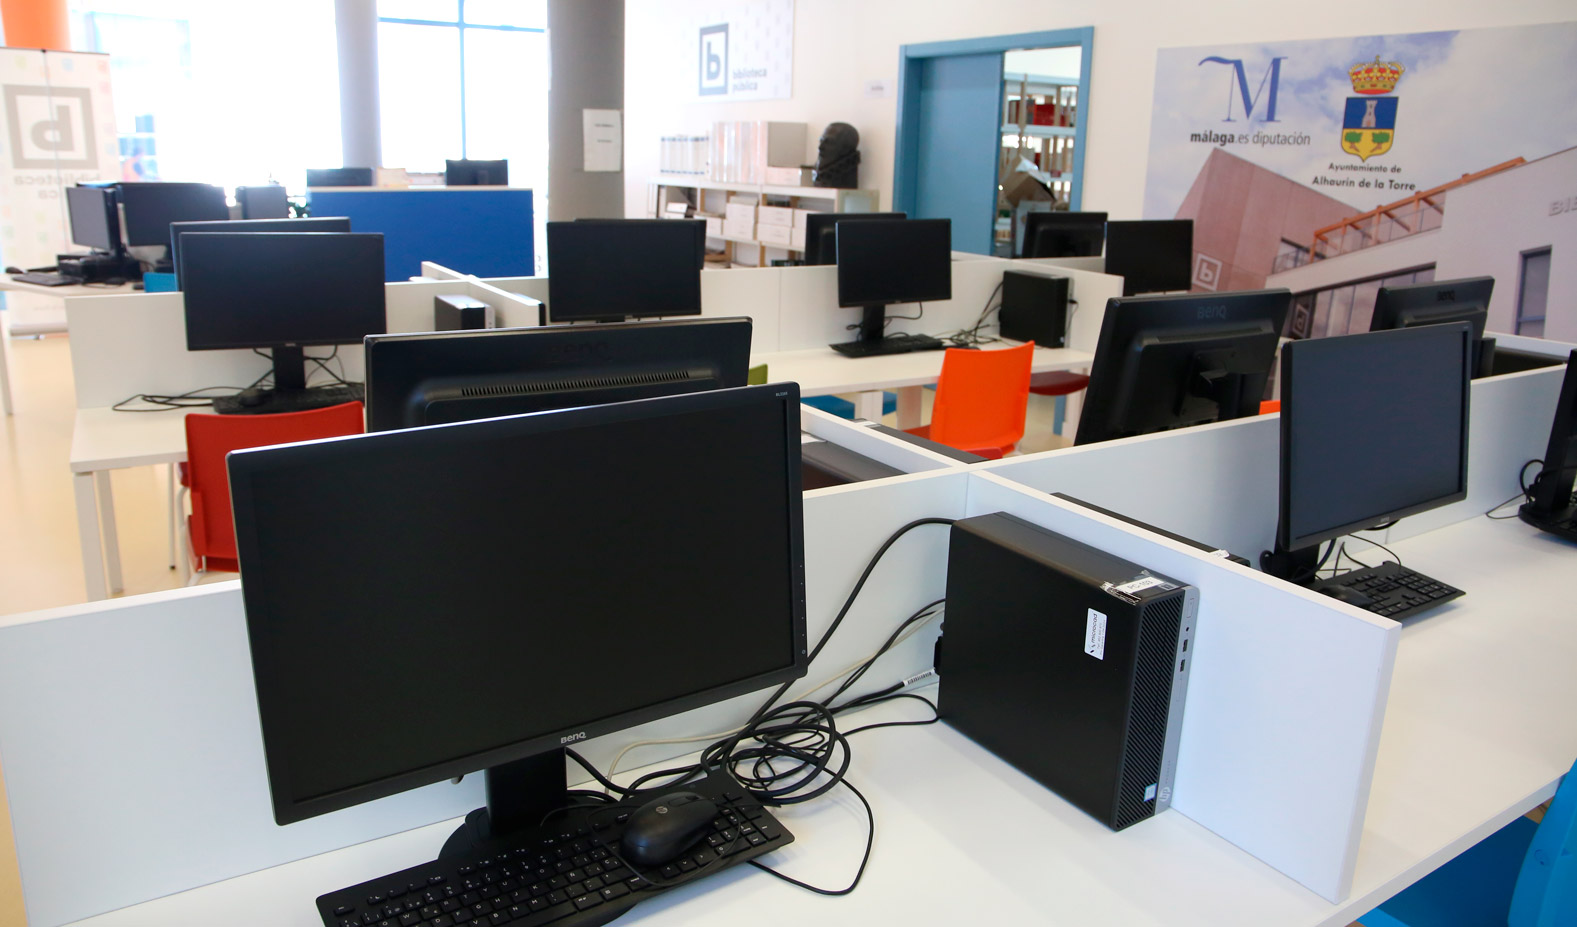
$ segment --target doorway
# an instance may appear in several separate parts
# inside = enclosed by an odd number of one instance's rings
[[[1081,207],[1083,160],[1093,27],[904,46],[900,48],[899,95],[893,207],[917,218],[951,218],[954,250],[983,254],[1012,253],[1013,213],[1019,202],[1052,203],[1051,196],[1075,211]],[[1014,187],[1005,200],[1003,186]],[[1074,70],[1078,74],[1041,72]]]

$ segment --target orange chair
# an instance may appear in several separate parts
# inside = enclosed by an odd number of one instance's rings
[[[997,350],[974,350],[951,348],[946,351],[935,395],[931,424],[907,431],[983,457],[996,459],[1011,451],[1024,434],[1034,343],[1028,342],[1019,346]]]
[[[237,555],[225,457],[232,450],[362,433],[364,429],[362,402],[352,402],[319,409],[300,412],[253,415],[190,414],[185,419],[188,461],[180,466],[179,478],[184,492],[190,492],[191,514],[186,523],[187,561],[198,574],[209,570],[238,571]]]
[[[1264,400],[1260,403],[1259,410],[1259,414],[1268,414],[1281,411],[1281,400]]]

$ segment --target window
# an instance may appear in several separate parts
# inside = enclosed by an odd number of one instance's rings
[[[1272,274],[1302,266],[1309,262],[1309,248],[1282,238],[1278,247],[1278,251],[1273,262]]]
[[[1379,288],[1431,282],[1434,278],[1434,266],[1428,266],[1385,276],[1347,282],[1336,286],[1295,295],[1287,329],[1289,336],[1296,338],[1318,337],[1368,331]]]
[[[545,189],[546,161],[547,69],[546,9],[544,0],[379,0],[380,102],[384,165],[420,172],[442,172],[446,158],[509,159],[511,185]]]
[[[1552,249],[1546,248],[1522,253],[1517,300],[1517,313],[1514,334],[1543,338],[1544,334]]]
[[[265,17],[251,4],[214,3],[209,0],[73,0],[69,8],[75,48],[109,53],[123,178],[210,182],[228,187],[277,181],[301,190],[305,167],[341,164],[337,55],[333,4],[314,0],[273,0]]]

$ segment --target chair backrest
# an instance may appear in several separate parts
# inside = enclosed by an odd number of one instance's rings
[[[948,349],[945,354],[932,412],[930,438],[956,448],[1010,447],[1023,437],[1034,342],[1028,342],[1019,346],[997,350]]]
[[[1554,927],[1577,924],[1577,762],[1564,778],[1531,841],[1513,892],[1508,922],[1511,927]]]
[[[185,421],[188,460],[187,468],[192,510],[192,544],[197,556],[233,559],[237,556],[225,458],[232,450],[362,433],[364,429],[362,402],[352,402],[308,411],[257,415],[188,414]]]

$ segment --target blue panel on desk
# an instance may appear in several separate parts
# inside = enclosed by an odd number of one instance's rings
[[[309,203],[313,216],[349,216],[353,232],[379,232],[385,236],[386,281],[402,281],[419,274],[421,261],[430,261],[463,273],[486,277],[534,275],[533,210],[532,190],[471,188],[460,190],[310,190]]]

